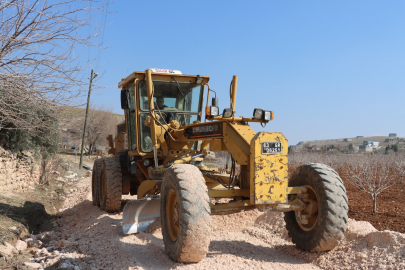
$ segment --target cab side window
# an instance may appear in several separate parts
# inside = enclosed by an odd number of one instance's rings
[[[134,85],[132,84],[128,86],[130,102],[129,109],[127,111],[128,129],[128,138],[129,146],[128,148],[132,150],[136,150],[137,147],[136,136],[135,113],[135,102],[134,93],[135,95],[134,89]]]

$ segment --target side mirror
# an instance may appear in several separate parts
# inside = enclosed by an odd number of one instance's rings
[[[129,109],[129,96],[128,98],[129,91],[125,89],[122,89],[121,92],[121,108],[125,110],[125,109]]]

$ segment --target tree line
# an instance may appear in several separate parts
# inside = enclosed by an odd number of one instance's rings
[[[109,1],[85,1],[75,0],[57,1],[35,0],[31,1],[23,0],[5,0],[0,2],[0,145],[10,149],[15,152],[28,149],[33,149],[38,151],[43,155],[56,152],[59,141],[59,119],[61,111],[66,106],[77,106],[88,89],[88,74],[84,74],[94,65],[94,58],[83,62],[82,52],[86,50],[99,49],[103,46],[97,37],[102,33],[103,27],[98,24],[96,19],[101,13],[106,12]]]

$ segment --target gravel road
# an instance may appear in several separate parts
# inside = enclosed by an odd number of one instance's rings
[[[212,216],[211,235],[211,241],[207,258],[196,264],[187,264],[175,263],[169,259],[164,250],[160,225],[150,226],[150,231],[131,235],[124,235],[121,228],[122,213],[108,214],[93,206],[91,200],[91,179],[87,177],[79,181],[77,191],[66,199],[64,207],[55,222],[52,240],[49,244],[49,248],[57,251],[57,257],[43,260],[43,264],[66,269],[248,269],[401,269],[405,269],[405,235],[400,233],[388,231],[377,231],[367,222],[357,222],[349,219],[347,236],[340,245],[330,252],[316,253],[304,252],[296,248],[287,235],[283,218],[283,214],[274,212],[262,213],[256,210],[224,216]]]

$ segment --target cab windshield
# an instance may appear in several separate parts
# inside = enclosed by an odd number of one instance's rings
[[[199,113],[201,109],[201,102],[203,91],[203,86],[200,84],[179,82],[177,83],[174,81],[153,81],[154,89],[154,99],[155,107],[158,107],[160,111],[182,112]],[[147,111],[148,109],[148,98],[147,94],[146,81],[144,80],[139,82],[140,106],[141,109]]]
[[[157,116],[159,121],[163,125],[167,123],[172,119],[178,121],[181,126],[189,125],[195,121],[200,120],[201,103],[203,95],[203,86],[200,84],[170,81],[153,81],[154,89],[154,98],[155,109],[159,108],[160,112]],[[139,82],[140,109],[145,112],[140,114],[141,132],[141,150],[144,152],[149,152],[153,151],[150,128],[143,124],[148,114],[148,100],[146,82],[147,81],[143,80]]]

